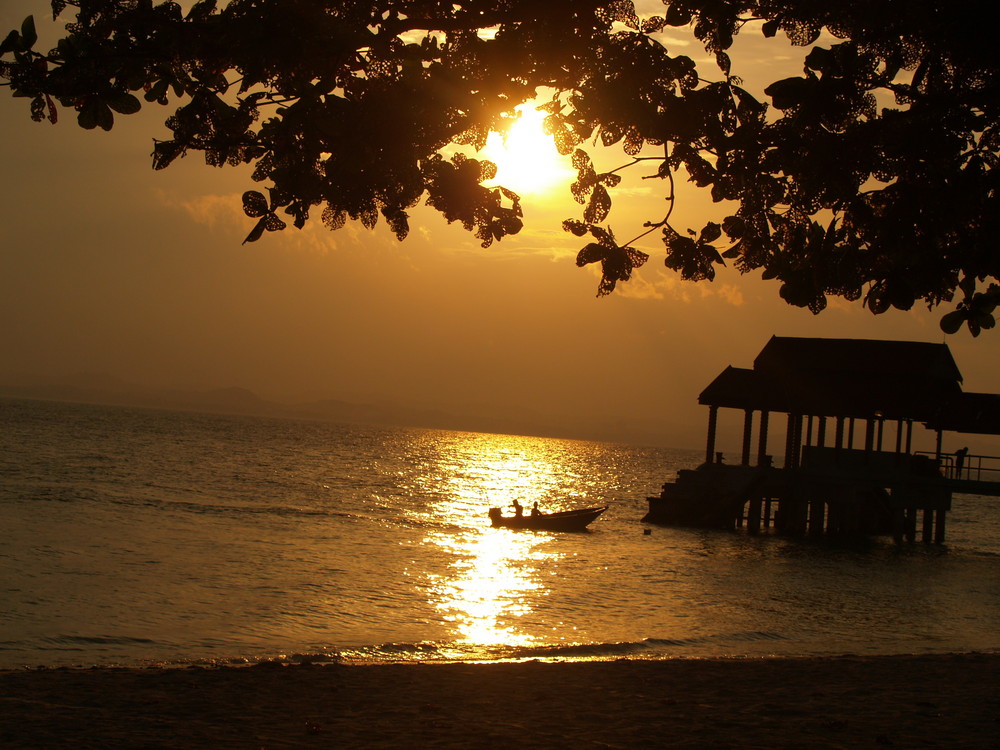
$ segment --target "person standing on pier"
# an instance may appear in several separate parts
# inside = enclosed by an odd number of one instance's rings
[[[966,456],[968,452],[968,447],[959,448],[955,453],[955,478],[961,478]]]

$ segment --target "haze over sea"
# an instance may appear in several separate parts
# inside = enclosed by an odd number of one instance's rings
[[[730,533],[641,525],[646,499],[679,469],[697,466],[701,453],[580,441],[213,415],[8,399],[0,401],[0,594],[0,668],[41,665],[240,663],[262,659],[375,661],[926,653],[1000,649],[1000,507],[995,499],[956,495],[946,546],[895,546],[887,539],[860,546],[836,546]],[[490,528],[486,513],[492,505],[509,510],[514,499],[550,510],[608,503],[611,509],[585,534],[539,534]]]

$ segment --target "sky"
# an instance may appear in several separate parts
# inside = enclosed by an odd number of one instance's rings
[[[270,399],[292,402],[325,398],[441,409],[464,415],[513,418],[556,425],[566,434],[700,449],[708,410],[697,405],[697,395],[727,364],[746,368],[772,335],[947,341],[970,391],[1000,392],[1000,334],[944,336],[925,308],[874,316],[859,305],[834,300],[821,316],[789,306],[779,298],[777,285],[724,270],[714,283],[685,283],[663,266],[663,248],[654,234],[637,245],[653,257],[613,296],[597,299],[597,269],[577,269],[574,260],[582,241],[561,231],[561,220],[582,214],[565,189],[529,202],[524,231],[484,250],[473,236],[427,209],[414,210],[411,236],[401,244],[381,225],[373,232],[355,224],[333,233],[318,224],[266,235],[259,243],[241,245],[253,222],[241,213],[240,194],[254,185],[245,169],[210,169],[196,153],[157,173],[150,168],[153,136],[164,137],[167,109],[149,106],[132,118],[117,117],[113,131],[82,131],[64,109],[56,126],[30,121],[27,101],[0,95],[0,378],[50,378],[102,372],[143,385],[188,388],[243,387]],[[620,239],[640,233],[642,221],[663,216],[663,182],[632,179],[618,195],[609,223]],[[771,48],[749,43],[737,64],[751,87],[788,62]],[[673,217],[676,228],[699,228],[712,208],[708,197],[684,185]],[[28,13],[48,18],[47,0],[5,0],[0,8],[0,34],[16,27]],[[680,36],[673,49],[697,56],[698,48]]]

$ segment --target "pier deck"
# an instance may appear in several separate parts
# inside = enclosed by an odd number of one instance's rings
[[[791,535],[891,534],[898,540],[915,540],[919,524],[923,541],[944,542],[946,516],[955,492],[1000,497],[1000,458],[970,455],[965,447],[951,453],[942,452],[942,432],[1000,435],[1000,394],[962,393],[960,374],[945,344],[833,339],[794,339],[773,337],[748,370],[728,367],[700,395],[699,402],[710,407],[705,462],[695,470],[681,470],[658,497],[650,497],[646,522],[731,529],[745,526],[752,534],[770,528]],[[729,465],[716,450],[719,408],[743,410],[743,436],[740,463]],[[778,469],[767,450],[771,417],[775,412],[786,415],[783,465]],[[914,424],[918,422],[937,434],[934,453],[911,451]],[[752,450],[755,416],[760,413],[756,450]]]

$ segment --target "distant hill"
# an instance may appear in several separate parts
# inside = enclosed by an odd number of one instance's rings
[[[0,397],[20,398],[185,411],[324,421],[508,434],[515,434],[658,445],[663,439],[661,423],[651,420],[646,424],[579,418],[570,423],[522,415],[506,417],[459,414],[437,409],[424,409],[398,404],[363,404],[333,399],[291,404],[267,400],[244,388],[234,387],[203,390],[191,390],[156,388],[128,382],[107,373],[84,373],[71,377],[55,379],[32,376],[0,376]]]
[[[353,423],[378,424],[443,429],[496,432],[518,432],[517,421],[452,414],[446,411],[373,404],[361,404],[332,399],[293,404],[268,401],[247,389],[236,387],[202,390],[163,389],[130,383],[108,374],[86,373],[62,379],[22,377],[7,377],[0,381],[0,396],[18,398],[138,407],[180,411],[219,413]]]

